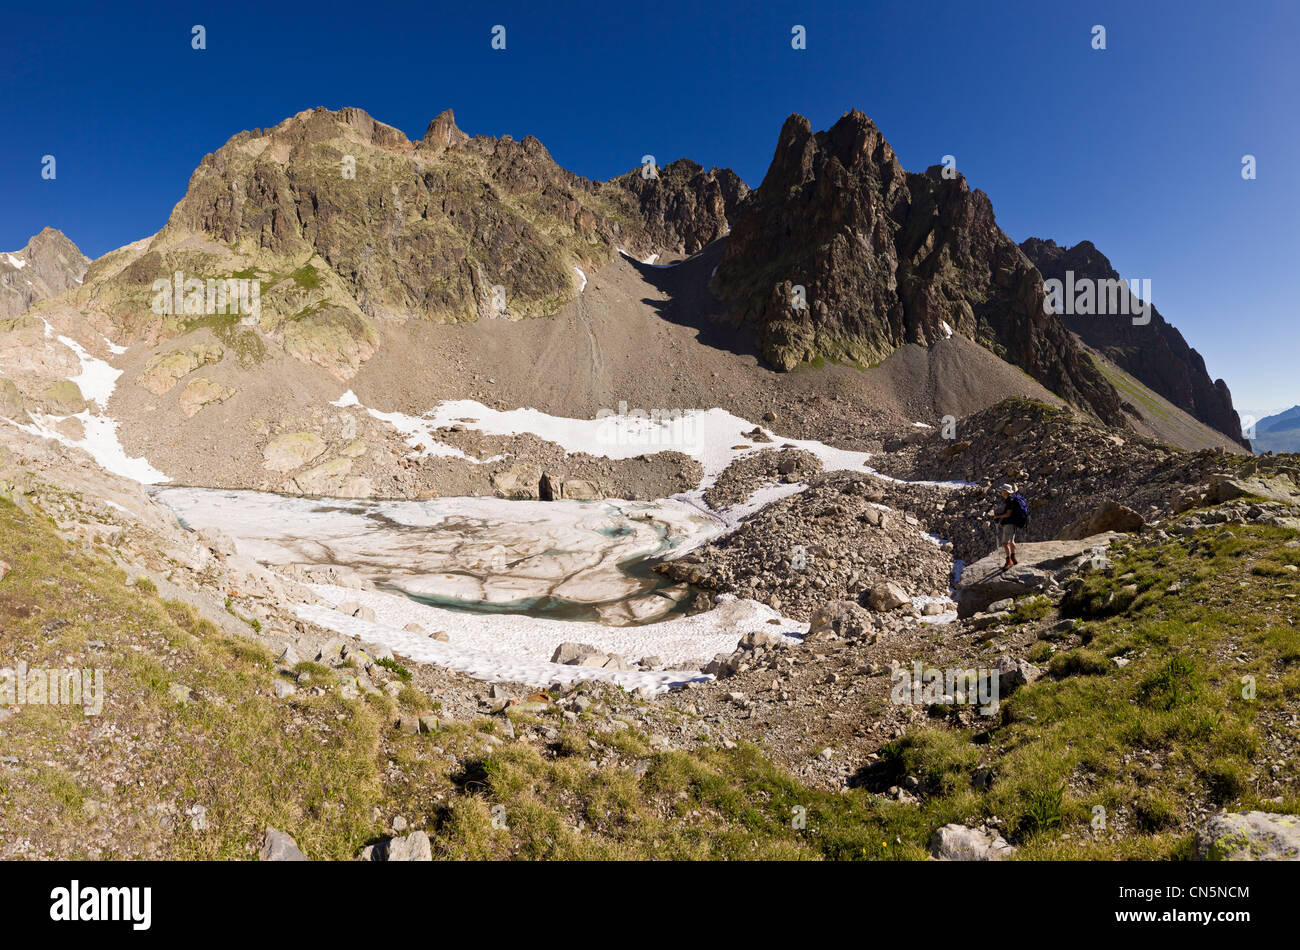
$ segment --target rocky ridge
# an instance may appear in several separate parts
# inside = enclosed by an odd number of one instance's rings
[[[1221,379],[1211,381],[1202,356],[1187,344],[1181,333],[1166,321],[1157,308],[1152,305],[1149,324],[1135,325],[1131,316],[1114,314],[1090,315],[1063,314],[1061,319],[1072,332],[1178,407],[1248,448],[1227,384]],[[1066,271],[1072,272],[1075,280],[1112,281],[1121,279],[1109,261],[1089,240],[1064,249],[1051,240],[1029,238],[1019,247],[1045,278],[1065,281]]]
[[[91,262],[62,232],[47,226],[18,251],[0,254],[0,319],[9,320],[19,317],[35,303],[77,288]]]
[[[1024,370],[1054,393],[1112,424],[1122,424],[1119,398],[1099,372],[1082,356],[1059,319],[1045,312],[1042,276],[996,224],[991,203],[983,192],[971,190],[963,176],[933,166],[922,175],[905,172],[888,142],[867,116],[856,110],[845,114],[831,129],[814,134],[807,119],[796,114],[785,121],[768,174],[737,214],[714,285],[720,295],[734,302],[734,320],[753,330],[766,360],[785,370],[823,358],[873,365],[905,343],[929,344],[955,332],[968,336]]]

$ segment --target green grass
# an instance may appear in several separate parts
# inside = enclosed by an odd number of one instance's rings
[[[375,660],[376,664],[392,672],[405,682],[409,682],[412,678],[412,674],[409,669],[392,659],[386,657]]]
[[[321,288],[321,278],[317,269],[309,263],[299,268],[289,275],[300,288],[314,290]]]
[[[1020,598],[1005,618],[1006,623],[1019,624],[1041,619],[1052,611],[1052,603],[1048,598],[1040,596]]]

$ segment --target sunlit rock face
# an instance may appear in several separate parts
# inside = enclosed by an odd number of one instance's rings
[[[365,579],[429,605],[475,611],[513,613],[623,625],[655,620],[679,608],[691,595],[685,585],[671,585],[649,569],[652,560],[717,531],[717,522],[672,499],[653,503],[606,501],[596,503],[511,501],[491,498],[457,498],[391,502],[296,498],[256,492],[179,488],[158,490],[156,497],[195,530],[218,529],[234,539],[237,552],[269,565],[333,566],[352,570]]]

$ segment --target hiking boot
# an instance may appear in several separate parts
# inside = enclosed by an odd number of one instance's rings
[[[1014,559],[1008,559],[1000,569],[1004,571],[1010,568],[1015,563]]]
[[[1018,564],[1018,559],[1016,557],[1012,556],[1010,560],[1010,565],[1013,566],[1017,564]]]

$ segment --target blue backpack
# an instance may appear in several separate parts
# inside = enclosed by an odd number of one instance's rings
[[[1009,523],[1018,527],[1023,527],[1027,525],[1029,521],[1029,512],[1027,504],[1025,500],[1018,492],[1010,496],[1008,500],[1010,511],[1008,519]]]

